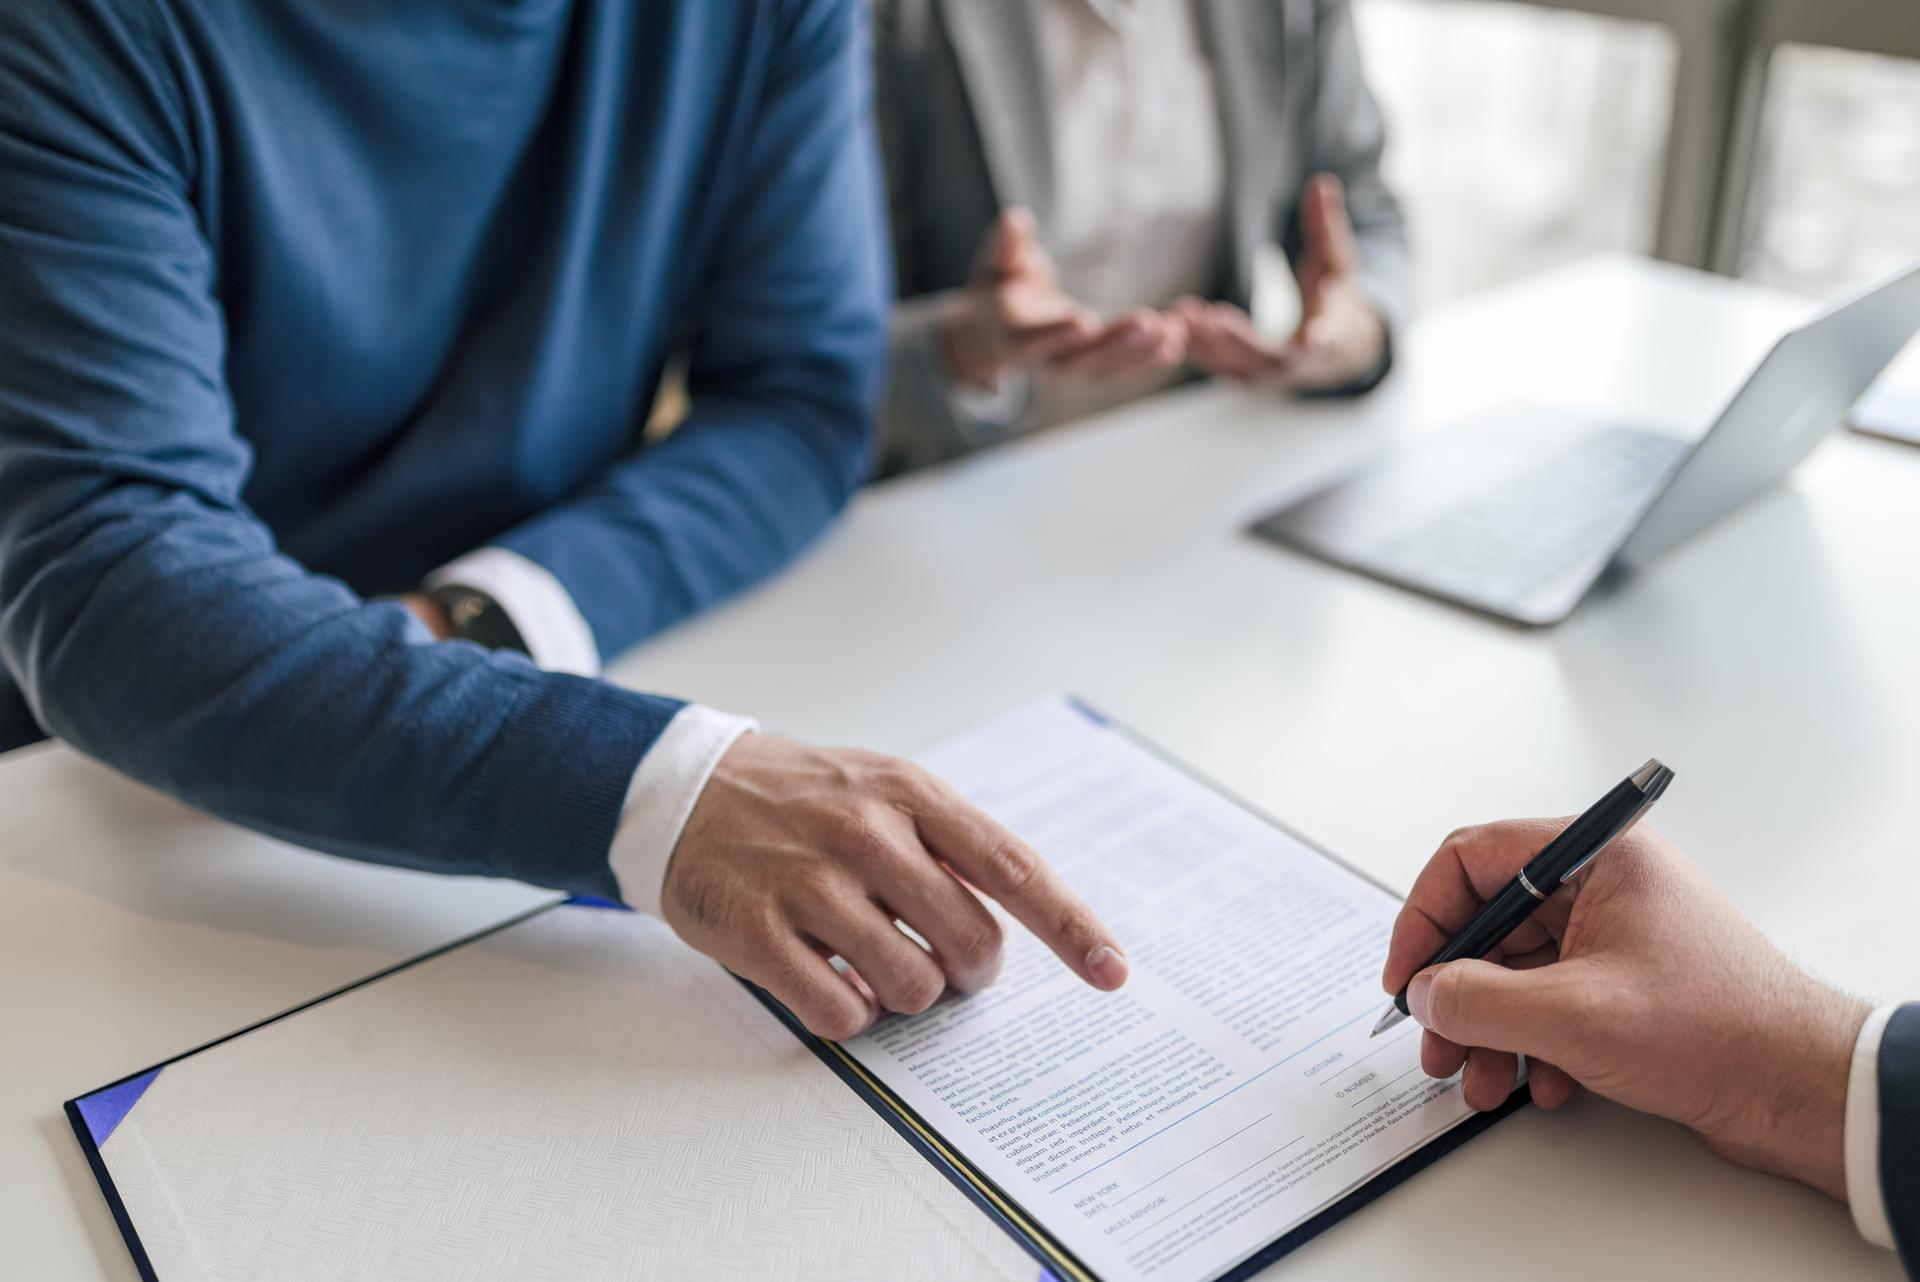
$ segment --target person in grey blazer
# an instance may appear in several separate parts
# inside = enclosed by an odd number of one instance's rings
[[[1551,1111],[1582,1089],[1688,1127],[1710,1150],[1739,1164],[1804,1183],[1847,1203],[1863,1238],[1898,1253],[1910,1277],[1920,1279],[1920,1001],[1874,1007],[1807,974],[1769,942],[1682,852],[1644,823],[1619,840],[1504,941],[1496,960],[1424,964],[1565,825],[1566,820],[1520,820],[1461,829],[1447,838],[1415,882],[1392,933],[1382,985],[1388,994],[1407,988],[1409,1011],[1424,1029],[1421,1064],[1435,1079],[1461,1074],[1462,1098],[1475,1109],[1495,1109],[1517,1086],[1518,1057],[1526,1057],[1532,1101]]]
[[[1402,211],[1382,177],[1383,119],[1363,78],[1349,0],[875,0],[876,107],[886,168],[900,301],[893,320],[893,371],[880,423],[882,475],[946,460],[1017,433],[1157,390],[1189,369],[1277,392],[1348,393],[1369,390],[1388,370],[1392,334],[1409,312],[1408,256]],[[1250,321],[1256,258],[1269,243],[1285,251],[1301,290],[1302,320],[1290,338],[1268,338]]]

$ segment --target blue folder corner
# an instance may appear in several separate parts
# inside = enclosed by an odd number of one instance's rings
[[[75,1101],[75,1106],[86,1126],[92,1142],[97,1146],[103,1144],[162,1071],[156,1068],[143,1074],[120,1082]]]

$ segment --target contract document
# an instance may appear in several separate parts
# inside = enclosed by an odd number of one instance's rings
[[[988,991],[945,1001],[919,1017],[893,1017],[839,1048],[1003,1199],[1008,1218],[1049,1245],[1061,1276],[1188,1282],[1231,1276],[1291,1248],[1283,1240],[1476,1114],[1464,1103],[1457,1079],[1433,1081],[1419,1067],[1420,1028],[1410,1022],[1373,1041],[1368,1033],[1388,1001],[1379,981],[1398,898],[1169,763],[1094,713],[1065,698],[1028,706],[920,758],[1044,854],[1102,917],[1131,959],[1131,979],[1117,994],[1088,989],[1028,933],[1010,925],[1004,973]]]
[[[922,758],[1043,853],[1101,915],[1131,959],[1129,983],[1111,995],[1090,990],[1023,929],[1008,921],[1004,970],[995,985],[835,1045],[807,1035],[781,1006],[678,942],[664,924],[589,899],[555,902],[66,1102],[67,1116],[143,1278],[479,1278],[1034,1279],[1038,1259],[1057,1282],[1240,1282],[1493,1121],[1466,1108],[1456,1080],[1432,1081],[1419,1069],[1416,1025],[1367,1038],[1386,1002],[1379,976],[1398,900],[1388,891],[1200,781],[1076,701],[1055,698],[1016,711]]]

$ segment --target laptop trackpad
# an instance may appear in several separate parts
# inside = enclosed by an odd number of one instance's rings
[[[1669,469],[1688,447],[1665,435],[1607,426],[1557,410],[1513,407],[1438,433],[1260,523],[1254,532],[1329,560],[1521,621],[1543,624],[1564,616],[1598,575]]]
[[[1606,429],[1598,421],[1578,418],[1564,410],[1510,406],[1435,432],[1405,446],[1297,504],[1260,521],[1260,531],[1290,542],[1307,542],[1323,550],[1341,550],[1356,554],[1388,545],[1452,509],[1503,489],[1548,457],[1561,454],[1592,432]]]

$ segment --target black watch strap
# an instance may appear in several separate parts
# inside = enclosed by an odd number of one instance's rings
[[[504,608],[487,593],[460,584],[444,584],[429,590],[426,595],[445,611],[452,638],[468,641],[490,649],[515,651],[530,655],[528,646]]]

